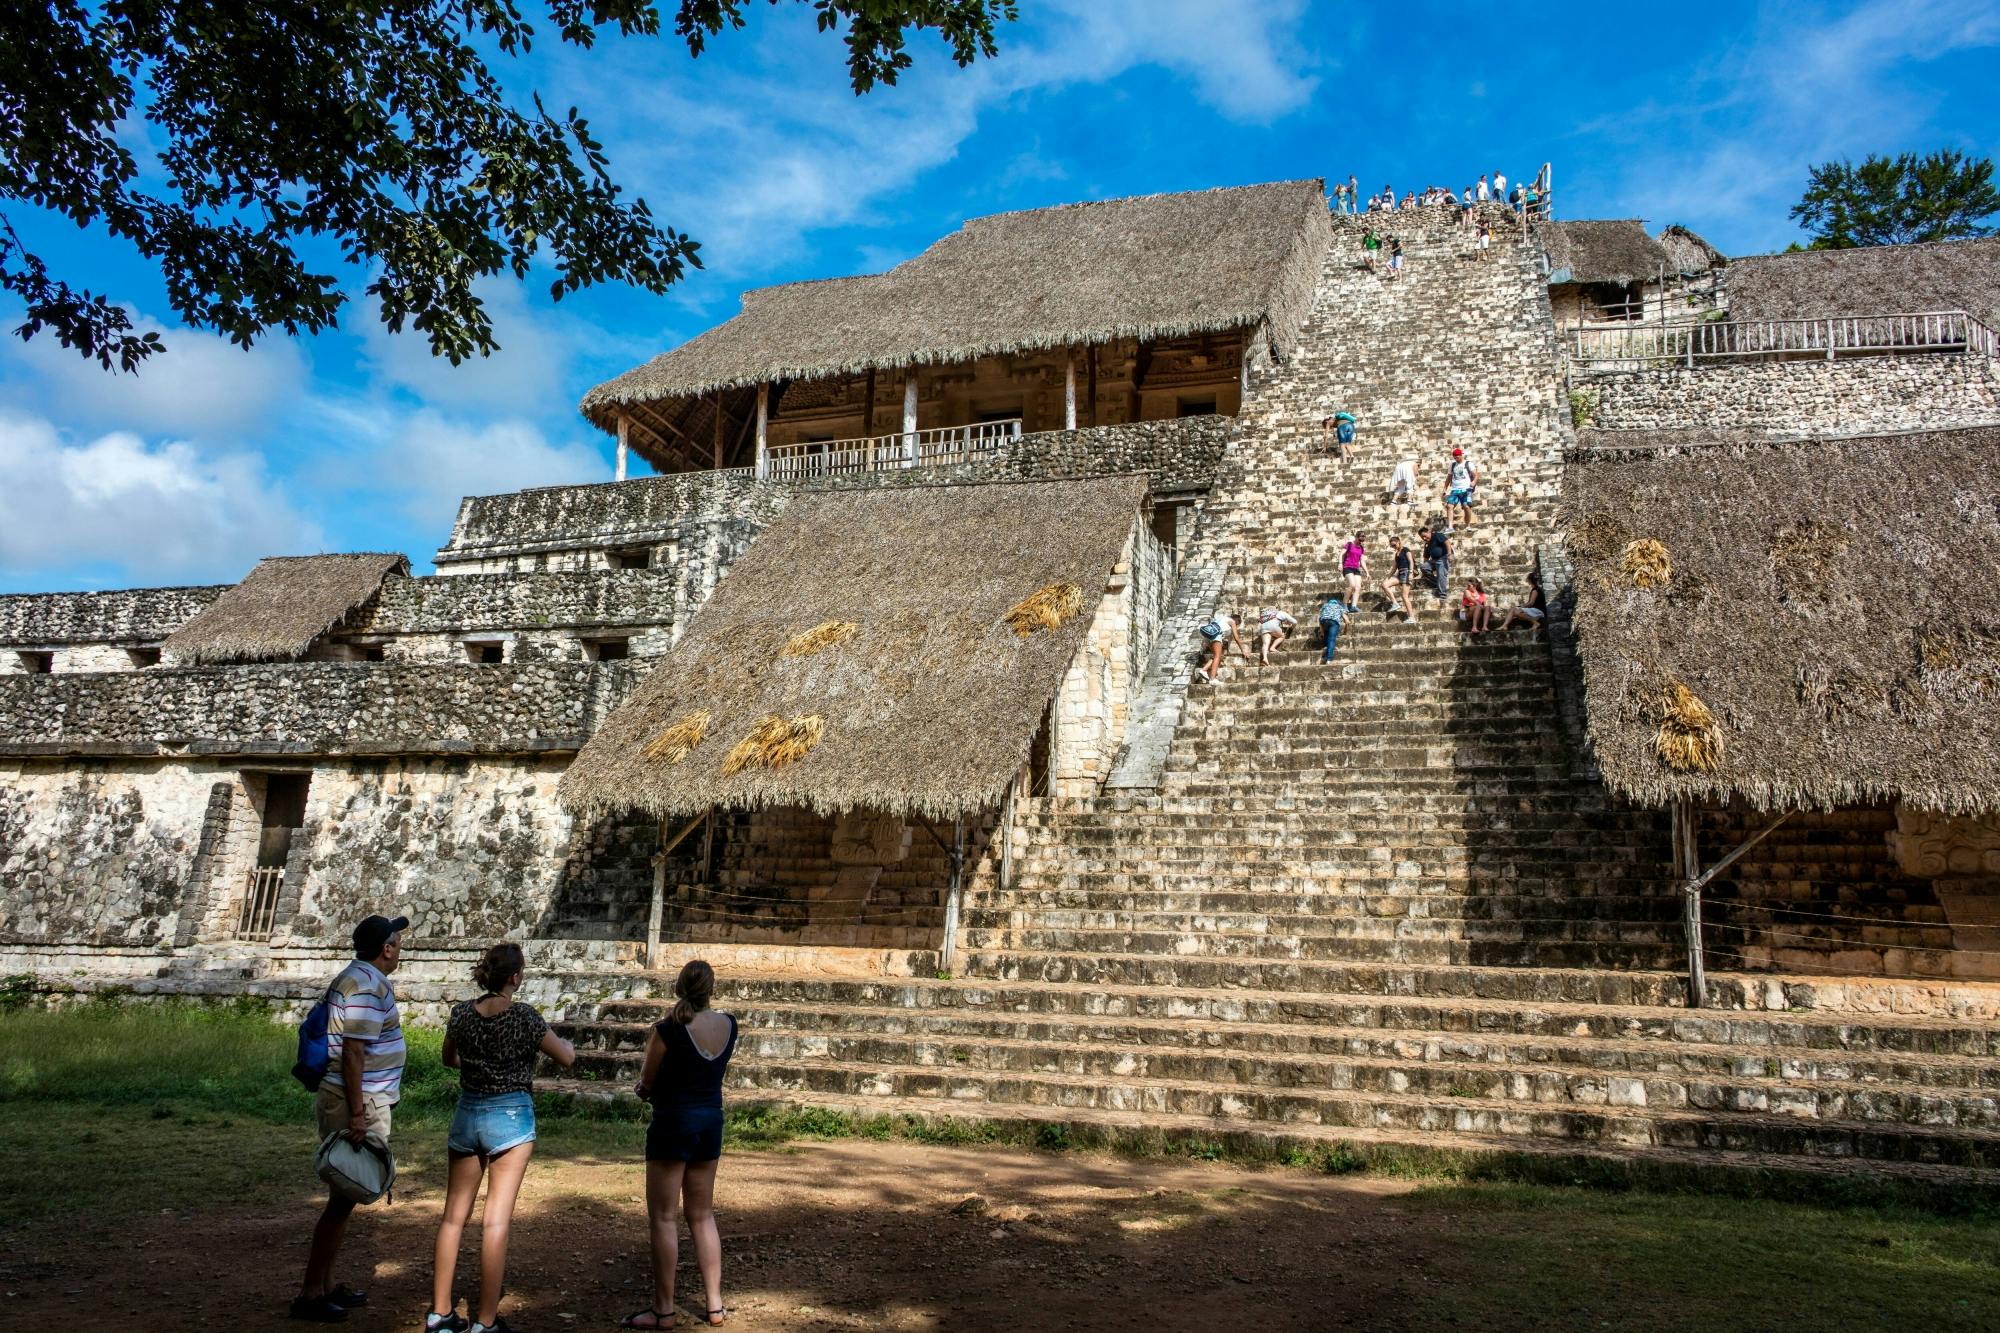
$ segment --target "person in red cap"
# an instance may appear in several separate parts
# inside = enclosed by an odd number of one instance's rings
[[[1477,470],[1462,448],[1454,448],[1443,497],[1448,521],[1459,527],[1471,527],[1474,491],[1478,481]]]

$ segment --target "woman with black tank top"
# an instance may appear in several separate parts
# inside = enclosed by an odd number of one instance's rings
[[[714,970],[703,960],[686,963],[675,983],[676,1005],[649,1035],[637,1095],[651,1104],[652,1114],[645,1141],[647,1202],[654,1267],[654,1304],[621,1320],[623,1328],[671,1328],[675,1321],[675,1278],[678,1262],[680,1217],[687,1219],[705,1289],[707,1323],[720,1326],[727,1315],[721,1292],[721,1249],[713,1208],[713,1190],[723,1142],[722,1082],[738,1035],[735,1017],[709,1010],[714,986]]]

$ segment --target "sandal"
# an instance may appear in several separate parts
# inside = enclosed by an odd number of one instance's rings
[[[367,1307],[368,1302],[367,1292],[354,1289],[344,1281],[327,1290],[326,1297],[334,1303],[348,1309]]]
[[[619,1327],[634,1329],[670,1329],[676,1326],[678,1312],[675,1308],[663,1313],[650,1306],[626,1316],[620,1322]],[[644,1316],[650,1316],[654,1322],[650,1324],[640,1324],[635,1321]]]
[[[717,1326],[726,1322],[727,1306],[718,1308],[712,1308],[707,1311],[707,1321],[712,1326]]]

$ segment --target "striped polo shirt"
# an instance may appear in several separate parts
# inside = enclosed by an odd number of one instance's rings
[[[335,977],[329,988],[328,1041],[329,1062],[323,1084],[344,1089],[341,1064],[344,1046],[349,1040],[364,1044],[362,1091],[396,1098],[407,1053],[398,1009],[389,978],[369,962],[357,958]]]

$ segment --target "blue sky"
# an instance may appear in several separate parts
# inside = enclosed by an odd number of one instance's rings
[[[509,83],[585,109],[623,181],[666,221],[702,240],[707,267],[665,298],[605,287],[551,304],[545,279],[488,288],[503,352],[453,369],[416,337],[388,335],[358,299],[337,331],[310,340],[273,337],[248,353],[169,322],[160,278],[119,246],[13,209],[16,227],[56,268],[131,306],[169,345],[136,376],[109,375],[46,340],[0,346],[0,592],[235,580],[262,554],[400,549],[422,570],[447,535],[459,496],[609,477],[610,444],[574,411],[586,388],[730,316],[746,286],[880,269],[909,256],[968,216],[1067,201],[1355,172],[1366,188],[1464,184],[1496,167],[1518,177],[1551,160],[1560,217],[1630,217],[1690,225],[1733,255],[1781,248],[1798,234],[1786,217],[1812,162],[1940,146],[2000,155],[2000,7],[1991,0],[1876,0],[1860,4],[1362,5],[1280,0],[1022,0],[1023,20],[1001,32],[1001,58],[958,72],[932,37],[916,39],[917,69],[860,100],[846,90],[839,41],[813,33],[809,8],[749,6],[751,24],[691,62],[672,39],[603,42],[594,53],[545,48],[508,68]]]

